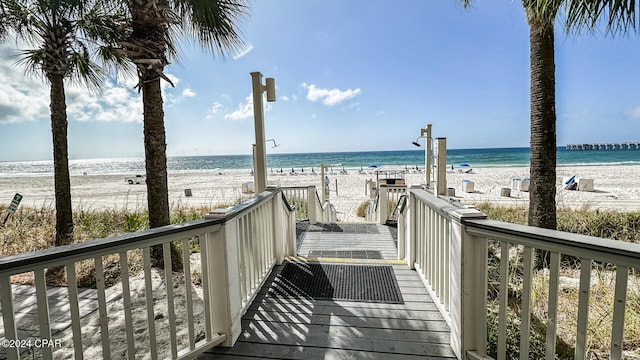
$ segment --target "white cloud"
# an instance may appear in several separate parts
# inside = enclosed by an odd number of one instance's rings
[[[196,93],[190,88],[185,88],[182,92],[181,96],[184,97],[195,97],[196,95]]]
[[[244,49],[237,54],[233,56],[234,61],[243,57],[252,51],[254,47],[252,44],[248,44]]]
[[[312,84],[303,83],[302,86],[303,88],[307,89],[307,99],[313,102],[317,102],[319,101],[328,106],[332,106],[353,98],[359,95],[362,91],[358,88],[354,89],[341,90],[336,88],[334,89],[325,89],[316,87],[316,85]]]
[[[289,101],[289,97],[285,95],[286,96],[281,96],[280,99],[282,101]]]
[[[627,111],[626,114],[629,118],[636,119],[640,119],[640,106],[636,107]]]
[[[36,120],[49,117],[49,92],[48,87],[44,79],[37,76],[25,76],[25,71],[23,66],[14,66],[12,61],[6,61],[7,58],[14,54],[13,49],[7,45],[0,47],[0,87],[0,124],[13,123]]]
[[[143,118],[143,107],[141,95],[134,89],[116,83],[108,82],[104,84],[104,88],[101,93],[95,94],[87,92],[82,86],[73,86],[68,89],[67,94],[67,106],[69,119],[79,121],[88,122],[92,121],[107,122],[122,122],[126,123],[137,122],[142,122]]]
[[[209,119],[210,119],[214,117],[213,115],[218,113],[224,109],[224,105],[218,102],[214,102],[212,106],[209,109],[206,118]]]
[[[101,92],[95,93],[89,92],[84,85],[66,85],[66,93],[67,113],[69,121],[81,121],[122,122],[126,123],[143,121],[143,107],[141,95],[134,87],[137,82],[136,78],[118,76],[118,81],[106,81]],[[50,119],[49,98],[49,86],[42,78],[25,76],[24,68],[20,66],[14,66],[12,61],[0,61],[0,123],[14,123],[27,121],[46,120]],[[161,85],[165,102],[168,106],[197,95],[188,86],[175,95],[174,90],[166,81],[162,81]],[[8,45],[2,45],[0,49],[0,59],[5,59],[14,53],[13,48]],[[176,86],[181,80],[173,75],[166,74]]]
[[[253,105],[252,94],[250,93],[246,98],[244,103],[240,103],[235,111],[232,112],[225,115],[224,118],[230,120],[240,120],[250,118],[253,114]]]

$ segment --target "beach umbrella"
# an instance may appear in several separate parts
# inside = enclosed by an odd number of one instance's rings
[[[370,168],[377,168],[378,166],[374,164],[370,164],[369,167]]]
[[[459,166],[464,167],[468,167],[471,165],[467,163],[460,163]]]

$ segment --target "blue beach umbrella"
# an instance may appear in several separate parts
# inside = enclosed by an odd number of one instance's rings
[[[370,168],[377,168],[378,166],[374,164],[370,164],[369,167]]]
[[[468,167],[471,165],[467,163],[460,163],[459,166],[464,167]]]

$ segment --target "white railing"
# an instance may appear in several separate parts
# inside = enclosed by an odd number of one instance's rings
[[[490,300],[498,301],[495,355],[498,359],[507,359],[507,339],[519,337],[519,359],[529,359],[532,355],[529,341],[532,337],[532,283],[535,276],[545,276],[546,315],[545,354],[546,360],[556,357],[556,345],[561,319],[578,319],[573,323],[562,323],[575,333],[574,359],[586,359],[590,337],[589,321],[590,296],[603,277],[613,279],[614,293],[610,298],[611,306],[609,359],[621,359],[624,345],[625,308],[629,299],[628,293],[637,298],[638,289],[628,289],[629,272],[636,274],[640,264],[640,245],[617,241],[488,220],[477,210],[455,206],[423,190],[411,189],[410,194],[410,207],[402,214],[403,222],[408,219],[406,236],[399,232],[399,242],[406,241],[405,257],[409,265],[417,270],[451,327],[451,344],[459,359],[489,359],[487,333],[488,304]],[[580,276],[574,286],[579,297],[573,309],[577,315],[559,313],[560,286],[560,260],[563,255],[578,258]],[[519,313],[519,334],[509,334],[508,305],[516,302]],[[534,271],[534,255],[538,250],[550,253],[548,269]],[[489,272],[489,261],[499,264],[497,270]],[[592,269],[604,267],[611,270],[600,270],[592,276]],[[520,295],[514,294],[514,289],[518,289]],[[489,248],[495,255],[490,256]]]
[[[311,224],[314,224],[318,222],[330,222],[337,221],[337,213],[331,202],[325,199],[324,204],[320,199],[315,186],[311,185],[312,186],[300,187],[285,187],[281,188],[287,200],[292,204],[296,206],[296,216],[298,220],[308,219]]]
[[[312,198],[310,198],[310,194],[314,194],[316,190],[314,186],[301,186],[299,187],[283,187],[281,188],[284,195],[288,202],[296,207],[296,219],[299,220],[309,219],[309,204],[312,204]]]
[[[370,222],[376,222],[384,225],[388,220],[392,219],[394,209],[396,208],[402,196],[406,195],[408,187],[405,185],[396,185],[380,184],[378,187],[377,194],[374,199],[369,201],[369,205],[366,211],[366,220]]]
[[[26,356],[45,359],[60,358],[134,358],[139,357],[185,359],[216,345],[232,346],[240,334],[240,319],[275,263],[281,263],[286,255],[292,255],[295,242],[295,212],[286,203],[280,191],[268,191],[235,207],[208,215],[206,219],[24,254],[0,258],[0,301],[3,328],[2,344],[21,344],[25,347],[3,346],[0,350],[9,359],[19,359]],[[162,270],[151,267],[151,247],[162,246],[165,264],[171,264],[171,243],[178,246],[183,264],[182,273],[171,272],[171,265]],[[33,279],[34,304],[30,304],[13,291],[12,281],[16,276]],[[65,268],[67,286],[56,288],[47,286],[47,269]],[[95,283],[95,289],[83,289],[78,284],[81,277],[84,284],[87,279]],[[200,262],[193,261],[190,249],[200,246]],[[114,276],[121,280],[120,285],[109,287],[105,283]],[[193,286],[193,276],[200,278],[201,287]],[[68,301],[64,304],[57,302],[61,292]],[[124,334],[121,339],[113,339],[114,334]]]

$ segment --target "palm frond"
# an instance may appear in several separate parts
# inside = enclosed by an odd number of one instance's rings
[[[601,24],[604,24],[606,31],[613,34],[620,33],[626,33],[637,28],[637,19],[638,13],[636,0],[567,0],[567,19],[565,25],[567,32],[572,31],[579,32],[583,30],[592,31]]]
[[[243,45],[241,26],[242,22],[249,14],[249,7],[245,0],[174,0],[174,10],[177,16],[182,22],[178,23],[185,34],[192,37],[202,46],[206,49],[223,56],[228,52],[235,53],[241,50]]]

